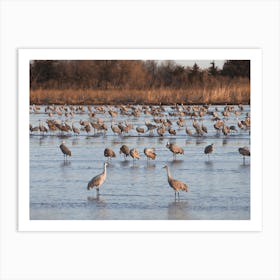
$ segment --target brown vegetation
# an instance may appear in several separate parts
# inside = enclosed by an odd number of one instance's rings
[[[230,86],[224,86],[209,88],[168,89],[137,90],[133,89],[117,90],[113,89],[101,90],[84,89],[74,90],[69,89],[63,90],[49,89],[51,90],[43,89],[31,90],[30,95],[30,104],[106,104],[110,105],[121,104],[172,104],[176,103],[193,104],[222,104],[226,103],[231,104],[250,104],[250,86],[248,82]]]
[[[223,69],[218,69],[213,61],[208,69],[200,69],[196,63],[191,67],[186,67],[177,64],[173,61],[162,61],[164,62],[133,60],[90,60],[78,61],[37,60],[30,63],[30,103],[41,104],[157,104],[172,104],[176,103],[193,104],[209,103],[214,104],[230,103],[234,104],[241,103],[246,104],[250,103],[250,61],[229,60],[224,63]]]

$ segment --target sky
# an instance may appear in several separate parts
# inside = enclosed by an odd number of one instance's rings
[[[207,68],[211,66],[210,64],[213,60],[175,60],[176,63],[181,64],[185,66],[190,66],[191,68],[194,64],[195,62],[201,68]],[[224,60],[214,60],[217,67],[220,69],[222,69],[224,62]]]

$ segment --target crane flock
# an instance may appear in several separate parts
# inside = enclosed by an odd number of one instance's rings
[[[94,106],[89,105],[85,106],[81,105],[77,106],[71,105],[48,105],[42,110],[40,106],[34,104],[30,106],[30,114],[36,115],[40,114],[40,118],[38,124],[30,123],[29,129],[30,135],[71,136],[76,136],[80,135],[93,136],[106,135],[111,132],[117,136],[153,136],[164,137],[166,136],[175,137],[185,131],[185,135],[191,137],[207,137],[214,132],[218,135],[233,136],[239,133],[250,131],[251,124],[249,112],[243,113],[244,107],[240,104],[239,106],[229,105],[225,105],[224,108],[220,108],[208,105],[192,105],[176,104],[173,106],[138,105]],[[142,125],[137,122],[136,128],[134,122],[145,117],[144,123]],[[212,127],[206,126],[205,121],[212,122]],[[194,130],[190,128],[192,126]]]
[[[242,105],[225,105],[223,109],[207,105],[193,105],[175,104],[171,106],[140,105],[96,106],[53,105],[45,106],[43,111],[40,106],[33,104],[30,108],[30,114],[40,114],[40,118],[37,125],[33,123],[29,124],[30,136],[56,136],[60,137],[105,136],[111,131],[113,137],[117,137],[123,139],[126,137],[157,137],[168,140],[162,148],[146,147],[143,150],[143,154],[149,165],[150,160],[156,161],[158,156],[165,150],[169,150],[173,157],[173,161],[176,161],[176,156],[183,160],[187,151],[187,147],[174,143],[178,137],[204,139],[216,137],[225,139],[246,133],[250,134],[251,125],[249,112],[245,113]],[[117,157],[117,153],[112,148],[107,146],[103,149],[104,156],[107,160],[104,164],[102,173],[92,178],[89,182],[87,188],[88,190],[95,188],[99,196],[99,189],[106,179],[106,168],[113,159]],[[142,153],[138,148],[121,143],[119,153],[126,161],[129,157],[133,160],[133,164],[142,157]],[[168,183],[175,193],[175,199],[179,195],[179,191],[188,191],[188,186],[181,182],[172,178],[168,165],[164,166],[167,172]],[[72,152],[64,140],[59,146],[65,161],[68,161],[72,154]],[[201,152],[208,156],[208,160],[217,148],[211,141]],[[250,157],[250,147],[239,147],[237,151],[242,157],[245,166],[245,157]],[[81,120],[76,120],[78,115]],[[139,120],[144,120],[142,125]],[[211,126],[208,125],[212,122]]]

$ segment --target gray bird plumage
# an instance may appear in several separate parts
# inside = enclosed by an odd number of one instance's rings
[[[129,147],[126,145],[122,145],[120,148],[120,149],[119,153],[122,154],[124,154],[124,158],[128,156],[129,156],[129,151],[130,153]]]
[[[167,176],[168,182],[171,188],[174,190],[175,194],[175,201],[176,199],[176,194],[178,194],[178,200],[179,198],[179,191],[184,191],[188,192],[189,187],[184,183],[178,180],[172,178],[169,168],[166,164],[163,168],[165,168],[167,172]]]
[[[204,153],[208,155],[208,159],[209,158],[209,154],[213,153],[214,149],[214,145],[212,142],[212,144],[205,147],[204,152]]]
[[[65,158],[67,159],[67,156],[71,156],[71,152],[69,148],[66,146],[64,141],[63,141],[60,146],[60,148],[62,152],[63,153]]]
[[[110,160],[112,157],[116,157],[116,156],[115,152],[111,149],[110,148],[106,148],[104,151],[104,156],[109,158]]]
[[[241,147],[237,150],[239,150],[239,152],[243,157],[243,163],[245,166],[245,156],[250,156],[250,151],[248,147]]]
[[[134,149],[131,149],[129,153],[130,155],[133,159],[133,161],[136,159],[140,159],[140,156],[138,150],[136,148],[132,148]]]
[[[145,156],[146,154],[147,160],[150,159],[154,160],[156,158],[156,154],[154,149],[152,148],[145,148],[144,151]]]
[[[103,166],[104,166],[103,168],[103,172],[100,174],[94,177],[88,182],[87,189],[88,190],[95,188],[96,188],[97,194],[98,196],[99,194],[99,189],[106,179],[106,166],[109,164],[105,162]]]
[[[176,159],[176,154],[184,154],[184,152],[183,148],[179,147],[178,145],[167,142],[166,146],[173,154],[173,159]]]

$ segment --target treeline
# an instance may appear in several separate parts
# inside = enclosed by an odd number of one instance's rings
[[[202,69],[195,63],[192,67],[188,67],[178,64],[171,60],[162,61],[148,60],[144,61],[140,60],[35,60],[30,62],[30,86],[31,90],[45,89],[72,90],[88,89],[93,90],[128,90],[126,89],[141,90],[172,89],[179,90],[193,88],[209,88],[242,83],[250,83],[250,60],[229,60],[225,61],[222,69],[218,68],[213,60],[207,69]]]

